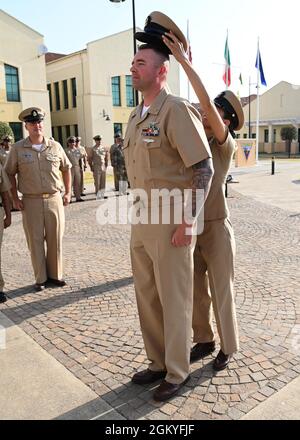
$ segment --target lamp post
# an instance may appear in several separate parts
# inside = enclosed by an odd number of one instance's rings
[[[133,38],[134,56],[136,55],[137,51],[137,43],[135,38],[136,28],[135,6],[135,0],[132,0],[132,7],[133,25]],[[139,95],[137,89],[135,92],[135,104],[138,105],[139,103]],[[110,2],[115,3],[121,3],[125,1],[126,0],[109,0]]]

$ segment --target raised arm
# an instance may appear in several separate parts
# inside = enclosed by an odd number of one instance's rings
[[[202,109],[205,114],[214,136],[219,144],[223,144],[227,138],[228,130],[227,126],[224,123],[214,103],[210,98],[201,79],[189,61],[187,53],[185,53],[182,43],[178,40],[174,34],[170,32],[163,37],[163,40],[166,45],[172,52],[175,58],[180,64],[184,70],[199,100]]]

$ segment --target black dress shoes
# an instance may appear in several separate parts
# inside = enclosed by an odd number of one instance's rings
[[[214,370],[218,372],[221,371],[225,370],[228,366],[232,357],[232,355],[225,355],[221,350],[218,355],[214,362],[213,367]]]
[[[216,347],[215,341],[210,343],[199,343],[192,348],[190,358],[191,363],[195,362],[202,359],[211,354],[215,351]]]
[[[34,287],[35,291],[37,292],[41,292],[45,290],[46,288],[46,284],[44,283],[36,283]]]
[[[164,380],[155,392],[153,396],[154,400],[158,402],[164,402],[170,399],[175,396],[184,385],[190,380],[190,376],[188,376],[188,377],[183,383],[179,384],[172,384]]]
[[[50,278],[48,278],[47,283],[51,285],[53,285],[57,287],[60,287],[61,288],[66,286],[67,284],[65,280],[58,280]]]
[[[7,298],[5,294],[2,292],[0,292],[0,304],[4,304],[3,303],[7,302]]]
[[[167,374],[167,372],[163,371],[157,371],[159,372],[153,371],[148,369],[144,371],[136,373],[132,378],[132,382],[135,384],[140,385],[146,385],[151,384],[157,381],[165,378]]]

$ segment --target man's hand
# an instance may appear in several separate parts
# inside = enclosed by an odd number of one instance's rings
[[[174,234],[172,238],[172,245],[175,247],[187,247],[191,245],[192,244],[193,230],[193,225],[189,225],[184,222],[183,223],[183,224],[178,227]]]
[[[11,215],[10,217],[6,217],[4,220],[4,229],[6,229],[10,227],[12,223],[11,219]]]
[[[64,206],[68,206],[70,204],[71,200],[71,193],[66,193],[65,195],[64,193],[63,200],[63,204]]]
[[[24,211],[24,204],[22,200],[18,199],[14,199],[13,201],[13,205],[14,209],[21,211]]]

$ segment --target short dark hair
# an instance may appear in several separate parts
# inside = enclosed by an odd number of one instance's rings
[[[169,54],[164,51],[163,47],[157,47],[156,45],[148,43],[147,43],[139,46],[138,49],[140,51],[149,49],[154,51],[160,57],[162,61],[162,63],[169,61],[170,61],[170,59]],[[167,51],[167,48],[166,49]]]

